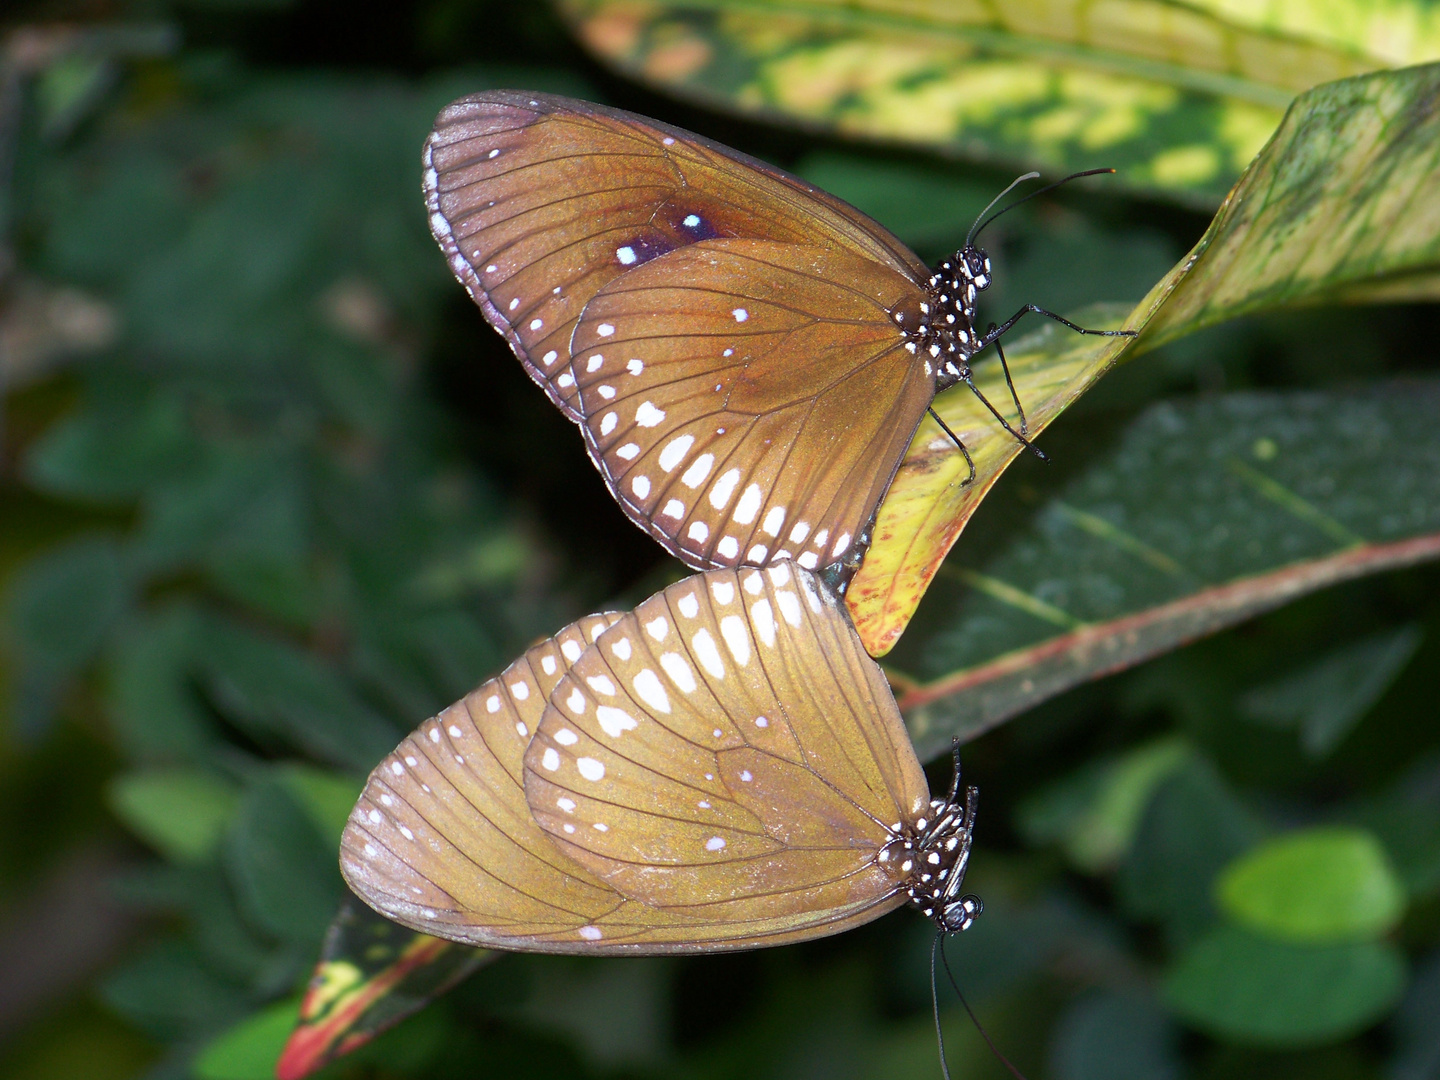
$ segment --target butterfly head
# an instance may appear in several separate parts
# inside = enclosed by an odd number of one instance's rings
[[[961,802],[954,791],[948,798],[932,800],[927,814],[896,833],[893,842],[879,855],[882,862],[890,863],[903,875],[901,885],[911,904],[945,933],[958,932],[969,928],[984,908],[978,896],[961,893],[970,853],[978,792],[974,787],[968,787]]]

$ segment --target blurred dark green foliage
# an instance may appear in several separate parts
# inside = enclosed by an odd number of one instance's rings
[[[52,996],[7,996],[0,1071],[19,1077],[262,1076],[265,1053],[213,1041],[249,1022],[263,1050],[281,1035],[343,890],[333,856],[340,823],[364,773],[407,729],[582,611],[636,601],[679,571],[614,509],[569,426],[545,402],[456,287],[423,227],[417,150],[437,107],[462,92],[507,84],[594,96],[688,126],[799,171],[875,213],[930,259],[948,252],[1007,174],[870,151],[713,117],[634,88],[591,66],[542,7],[431,0],[365,13],[316,1],[111,4],[114,20],[163,20],[149,50],[41,72],[22,105],[5,205],[8,283],[77,289],[113,310],[117,331],[104,347],[9,386],[0,449],[0,579],[5,609],[0,752],[0,899],[5,941],[68,931],[24,920],[26,899],[96,846],[125,864],[85,896],[130,913]],[[968,747],[965,768],[985,795],[972,883],[988,907],[974,930],[951,943],[952,964],[997,1041],[1034,1080],[1440,1077],[1440,686],[1440,574],[1423,568],[1345,586],[1036,709]],[[336,1076],[936,1076],[928,993],[929,928],[904,912],[841,938],[757,954],[658,962],[508,957],[327,1073]],[[1325,428],[1339,412],[1433,397],[1437,315],[1419,305],[1277,316],[1214,329],[1114,373],[1046,439],[1055,468],[1020,462],[977,517],[956,556],[1054,567],[1038,540],[1074,544],[1034,510],[1085,477],[1153,484],[1126,490],[1158,529],[1195,533],[1224,515],[1225,476],[1204,490],[1175,487],[1176,463],[1117,452],[1175,416],[1224,442],[1226,416],[1254,408],[1299,409],[1295,436],[1337,475],[1358,462]],[[1002,218],[987,237],[1001,269],[992,315],[1030,299],[1057,309],[1138,297],[1200,234],[1202,215],[1107,194],[1100,183]],[[1320,942],[1269,937],[1216,883],[1269,840],[1332,824],[1368,840],[1354,895],[1399,897],[1392,918]],[[922,608],[896,662],[934,675],[962,658],[983,616],[954,625],[944,583]],[[945,1032],[957,1078],[1002,1075],[957,1008],[947,1007]],[[1104,569],[1079,561],[1069,585],[1103,609]],[[43,21],[91,10],[33,3],[13,16]],[[1393,475],[1378,462],[1354,509],[1373,496]],[[1201,554],[1244,561],[1257,553],[1220,544]],[[1420,378],[1425,394],[1393,389],[1397,376]]]

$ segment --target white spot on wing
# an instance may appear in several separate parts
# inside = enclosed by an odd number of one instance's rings
[[[617,657],[623,661],[628,661],[632,654],[632,648],[631,643],[628,637],[622,637],[612,644],[612,651]]]
[[[553,748],[546,748],[542,755],[542,766],[548,771],[554,771],[558,770],[560,763],[558,752]]]
[[[745,308],[740,307],[732,310],[732,313],[737,323],[742,323],[748,320],[749,314]]]
[[[684,617],[693,619],[698,615],[698,599],[693,591],[681,597],[678,602],[677,606]]]
[[[632,490],[636,496],[643,499],[648,497],[651,485],[648,477],[642,474],[634,477],[631,481],[631,486]]]
[[[752,483],[746,489],[735,509],[732,519],[738,524],[749,524],[754,521],[760,507],[763,498],[763,494],[759,486]]]
[[[717,510],[723,510],[728,504],[740,479],[740,471],[736,467],[728,470],[720,476],[710,490],[709,499],[712,506]],[[737,508],[737,521],[739,512]]]
[[[665,652],[659,658],[662,667],[675,685],[683,692],[687,694],[693,693],[697,687],[693,671],[683,658],[674,652]]]
[[[561,728],[554,734],[555,741],[561,745],[568,746],[575,745],[578,741],[578,735],[573,731],[567,728]]]
[[[776,628],[772,611],[768,600],[763,598],[754,603],[751,608],[751,622],[760,640],[768,647],[774,646]]]
[[[597,719],[605,733],[613,738],[618,738],[624,731],[633,730],[638,726],[638,722],[634,718],[624,711],[614,707],[601,705],[597,707],[596,713]]]
[[[587,925],[579,928],[577,932],[582,939],[590,941],[600,940],[603,936],[602,931],[598,927],[591,925]]]
[[[657,641],[663,641],[667,635],[668,629],[668,621],[662,616],[657,616],[656,618],[645,624],[646,630],[653,639]]]
[[[678,500],[673,498],[668,500],[661,512],[662,515],[670,517],[678,521],[684,519],[685,509],[685,505]]]
[[[722,557],[728,559],[734,559],[738,553],[738,542],[736,538],[732,536],[725,536],[719,542],[716,549],[718,554]]]
[[[597,326],[597,333],[602,337],[607,337],[612,336],[615,332],[615,327],[607,323],[602,323]]]
[[[632,247],[628,246],[622,246],[616,249],[616,255],[621,264],[628,266],[633,264],[637,261],[637,257]]]
[[[725,674],[724,664],[714,641],[707,629],[702,628],[696,632],[692,639],[692,647],[701,665],[710,676],[719,679],[723,679]]]
[[[667,694],[657,674],[649,668],[644,668],[634,677],[633,684],[636,692],[643,702],[657,711],[669,714],[671,710]]]
[[[708,527],[705,522],[697,520],[692,522],[687,532],[687,537],[699,543],[703,543],[708,539],[709,531]]]
[[[728,581],[712,581],[711,586],[712,594],[716,602],[722,605],[727,605],[733,602],[734,596],[734,585]]]
[[[715,836],[707,840],[705,846],[707,851],[715,852],[723,849],[726,845],[726,841],[722,837]]]
[[[615,429],[618,422],[618,415],[612,411],[605,414],[601,421],[600,431],[602,436],[609,436]]]
[[[658,463],[662,470],[668,473],[681,463],[695,441],[693,435],[684,434],[669,441],[659,454]]]
[[[636,413],[636,423],[643,427],[654,427],[664,420],[666,413],[655,407],[652,402],[647,400],[640,405]]]
[[[572,640],[567,640],[561,643],[561,652],[568,661],[573,664],[580,656],[582,649],[579,643]]]
[[[603,778],[605,774],[604,765],[596,759],[588,757],[581,757],[576,760],[576,766],[582,777],[592,782],[596,782]]]
[[[707,478],[714,461],[714,454],[706,453],[698,457],[682,475],[682,482],[692,489],[696,488]]]
[[[747,664],[751,654],[749,639],[743,619],[736,615],[726,615],[720,622],[721,634],[731,654],[742,668]]]
[[[794,592],[786,590],[776,592],[776,601],[780,612],[785,621],[794,627],[800,627],[802,619],[802,614],[798,598]]]
[[[616,455],[621,458],[628,461],[634,459],[639,453],[640,449],[638,445],[634,443],[627,443],[620,447],[616,451]]]
[[[781,506],[774,506],[767,513],[761,526],[762,530],[771,537],[778,537],[785,518],[785,508]]]
[[[586,682],[593,690],[607,696],[614,696],[617,691],[612,681],[606,676],[602,674],[587,677]]]

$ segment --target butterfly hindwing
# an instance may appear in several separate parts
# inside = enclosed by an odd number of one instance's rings
[[[808,572],[782,564],[767,570],[717,570],[687,579],[650,599],[605,632],[558,685],[526,756],[526,796],[533,816],[564,852],[628,897],[665,910],[705,911],[726,897],[762,898],[766,910],[821,924],[857,902],[884,910],[901,902],[896,868],[876,860],[896,824],[924,817],[929,791],[879,667],[865,654],[838,601]]]
[[[755,240],[711,240],[672,252],[612,282],[591,301],[574,334],[583,430],[596,463],[627,514],[685,562],[696,566],[759,565],[792,558],[813,570],[845,556],[858,542],[933,395],[934,377],[927,358],[914,356],[890,311],[921,299],[908,279],[878,264],[820,248]]]

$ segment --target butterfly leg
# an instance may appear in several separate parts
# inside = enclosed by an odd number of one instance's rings
[[[991,413],[999,425],[1017,441],[1041,460],[1048,463],[1050,459],[1024,436],[1013,428],[983,394],[974,383],[972,378],[967,374],[962,380]]]
[[[1020,420],[1019,429],[1020,433],[1028,436],[1028,423],[1011,375],[998,335],[993,341],[998,355],[1010,394]],[[987,331],[987,340],[993,334],[997,327],[993,322]]]
[[[1080,334],[1104,336],[1134,337],[1139,332],[1134,330],[1116,330],[1110,331],[1085,328],[1074,323],[1057,314],[1033,304],[1027,304],[1008,320],[997,327],[992,327],[977,345],[976,352],[997,341],[1003,334],[1007,332],[1025,315],[1029,313],[1041,314],[1058,322]]]
[[[969,468],[969,474],[966,480],[962,482],[962,486],[967,485],[975,479],[976,469],[972,458],[961,440],[931,407],[927,409],[931,416],[954,443],[963,455]]]

